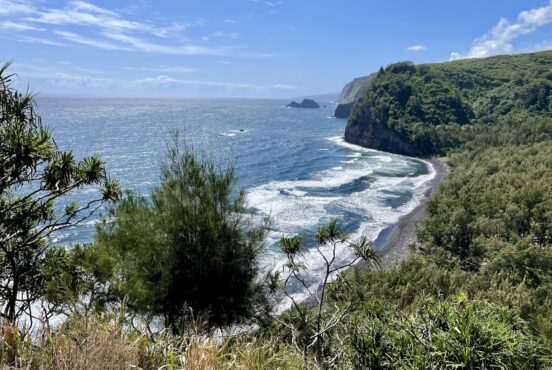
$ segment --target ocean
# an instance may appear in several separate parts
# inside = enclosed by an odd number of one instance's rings
[[[77,159],[97,152],[105,160],[109,175],[120,180],[122,187],[146,195],[158,182],[160,161],[163,157],[171,128],[177,128],[188,143],[225,165],[233,164],[237,177],[237,185],[246,190],[248,211],[255,217],[270,216],[271,222],[267,243],[268,247],[261,262],[265,269],[280,268],[285,257],[276,244],[282,234],[291,235],[313,232],[319,226],[334,218],[354,239],[364,235],[374,241],[380,232],[414,209],[422,200],[435,173],[430,164],[421,160],[367,149],[345,143],[342,139],[346,121],[331,117],[336,106],[326,102],[321,109],[292,109],[283,107],[288,101],[269,100],[145,99],[110,99],[38,97],[38,105],[43,121],[53,132],[55,140],[61,149],[73,150]],[[54,235],[52,243],[62,245],[92,242],[96,222],[107,214],[104,208],[83,224]],[[303,252],[307,267],[309,284],[316,285],[322,272],[323,258],[312,249]],[[98,189],[87,189],[72,194],[73,199],[83,202],[97,194]],[[338,255],[340,263],[352,259],[352,252],[341,246]],[[298,290],[297,295],[306,294]]]

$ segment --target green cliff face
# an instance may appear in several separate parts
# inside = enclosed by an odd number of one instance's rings
[[[494,123],[501,119],[540,116],[552,117],[552,51],[538,53],[467,60],[427,65],[415,65],[410,62],[402,62],[390,65],[380,71],[368,87],[364,95],[356,102],[346,127],[345,136],[346,141],[375,149],[410,155],[428,155],[445,150],[449,139],[442,133],[447,132],[450,137],[450,127],[474,123]]]

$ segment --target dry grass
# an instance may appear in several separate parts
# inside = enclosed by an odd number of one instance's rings
[[[2,326],[0,333],[0,368],[5,369],[54,370],[117,370],[121,369],[166,370],[188,369],[193,370],[238,369],[300,369],[305,368],[301,359],[289,348],[271,340],[264,340],[246,336],[219,341],[199,336],[175,337],[167,333],[162,333],[155,338],[139,333],[125,333],[118,324],[96,319],[82,318],[77,320],[72,320],[54,332],[42,331],[32,342],[29,338],[22,340],[18,330],[6,324]]]

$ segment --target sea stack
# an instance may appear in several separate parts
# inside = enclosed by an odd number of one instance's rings
[[[300,103],[293,101],[290,103],[286,105],[286,107],[295,108],[320,108],[320,105],[316,102],[314,100],[308,99],[302,99],[304,100]]]

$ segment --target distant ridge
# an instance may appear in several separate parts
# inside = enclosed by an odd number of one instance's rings
[[[368,87],[372,80],[376,77],[377,73],[369,74],[371,75],[356,78],[351,81],[345,85],[337,101],[340,104],[345,104],[354,102],[362,96]]]
[[[376,73],[369,74],[370,75],[353,79],[352,81],[345,85],[337,101],[338,105],[335,111],[334,116],[338,118],[348,118],[352,112],[355,102],[362,97],[372,81],[376,77]]]

